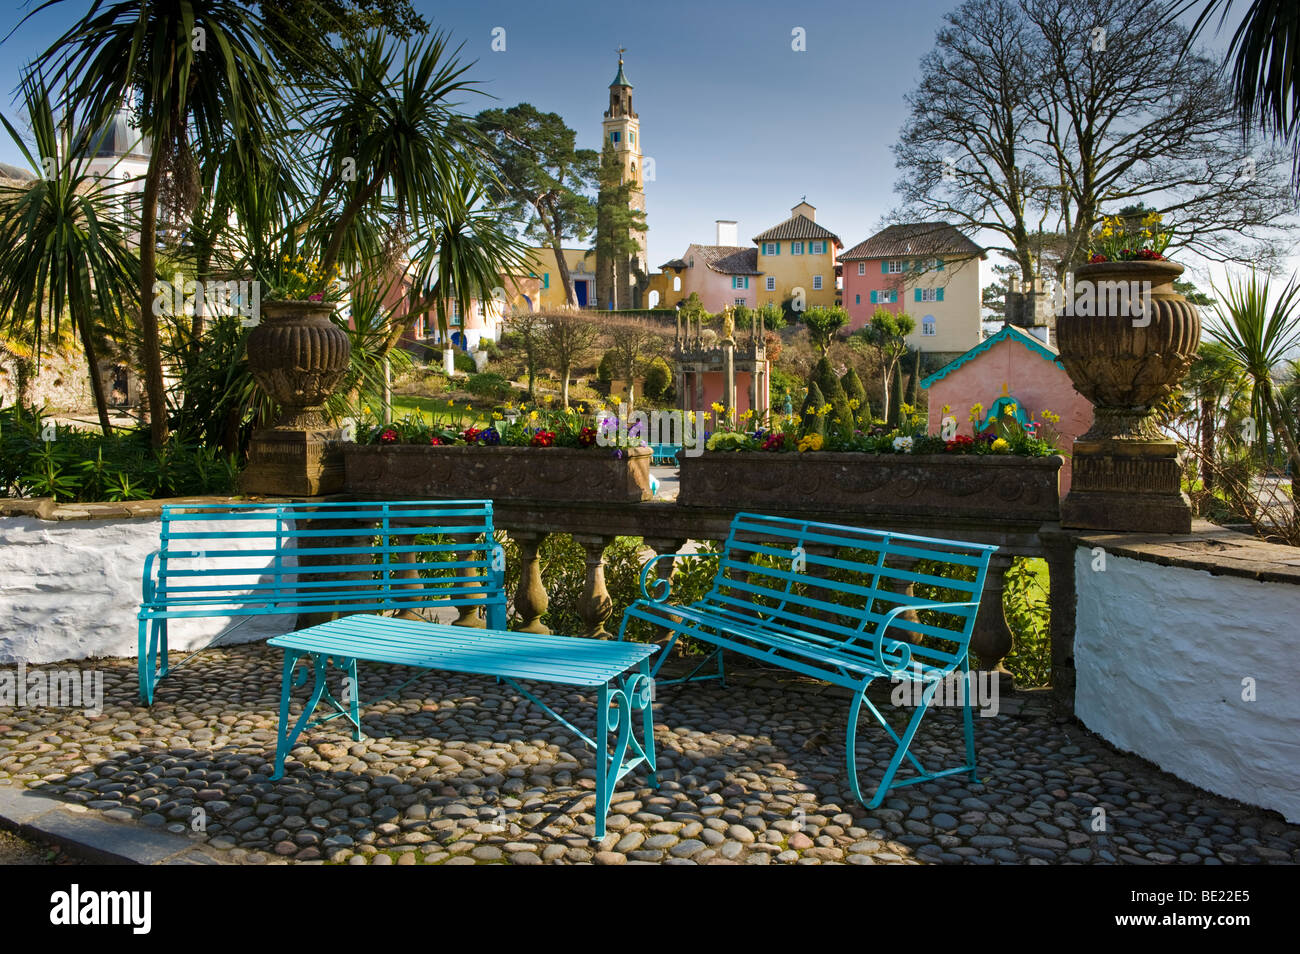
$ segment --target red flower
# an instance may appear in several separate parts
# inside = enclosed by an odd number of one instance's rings
[[[318,292],[319,293],[313,293],[308,296],[308,300],[314,302],[321,302],[323,299],[323,294]]]
[[[440,436],[436,434],[430,436],[430,444],[436,446],[442,445],[443,442]]]
[[[578,439],[580,446],[585,447],[589,447],[596,443],[597,437],[595,428],[591,427],[585,427],[581,429]]]
[[[463,432],[463,437],[468,445],[473,445],[477,443],[477,439],[480,432],[478,428],[470,427]]]
[[[395,443],[398,439],[398,435],[396,431],[390,428],[382,432],[380,436],[380,442],[388,444],[391,443]]]
[[[974,441],[972,437],[965,435],[957,435],[951,440],[946,442],[945,447],[945,452],[960,452],[974,445]]]
[[[1089,263],[1103,263],[1108,261],[1107,257],[1099,252],[1090,257]]]
[[[533,434],[530,443],[531,445],[537,447],[549,447],[553,445],[555,435],[554,432],[539,430]]]

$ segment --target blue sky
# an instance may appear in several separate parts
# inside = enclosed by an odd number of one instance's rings
[[[713,243],[715,218],[739,220],[741,242],[787,217],[802,195],[818,209],[818,220],[851,246],[871,235],[895,202],[892,145],[907,114],[903,96],[915,86],[920,58],[930,49],[943,14],[957,5],[956,0],[911,0],[905,3],[750,0],[744,3],[665,0],[652,4],[580,1],[436,4],[416,0],[416,6],[435,27],[451,31],[489,97],[473,97],[464,104],[468,111],[523,102],[563,115],[584,147],[599,148],[602,115],[617,65],[616,47],[626,46],[625,66],[641,123],[643,151],[655,160],[656,179],[646,185],[650,261],[653,267],[681,253],[689,242]],[[42,50],[88,5],[71,1],[41,13],[0,47],[4,113],[12,119],[18,114],[12,99],[24,60]],[[0,14],[0,33],[7,34],[30,6]],[[12,143],[0,136],[0,162],[20,162]],[[793,28],[806,30],[806,53],[790,49]],[[505,28],[505,52],[490,49],[495,27]]]

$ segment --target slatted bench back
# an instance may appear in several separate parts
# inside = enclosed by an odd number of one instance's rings
[[[164,505],[156,587],[147,595],[141,615],[172,618],[208,616],[227,610],[239,615],[352,612],[410,609],[429,604],[458,607],[484,604],[501,629],[505,624],[504,553],[495,542],[491,501],[467,500],[430,502],[241,504],[192,506]]]
[[[739,512],[733,520],[713,586],[702,602],[724,616],[730,616],[761,633],[768,632],[780,643],[800,641],[850,657],[876,658],[876,639],[890,610],[927,603],[979,603],[993,546]],[[884,633],[886,661],[899,660],[900,654],[889,649],[891,641],[908,641],[913,664],[950,671],[966,655],[977,607],[955,607],[949,611],[924,610],[899,614]]]

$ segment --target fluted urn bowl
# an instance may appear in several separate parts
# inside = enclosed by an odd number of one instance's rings
[[[1182,273],[1184,267],[1164,260],[1087,264],[1074,271],[1074,286],[1064,314],[1057,312],[1058,355],[1077,390],[1095,406],[1094,425],[1080,440],[1123,440],[1146,441],[1162,439],[1151,418],[1152,409],[1176,388],[1194,359],[1200,339],[1200,320],[1195,307],[1173,289],[1173,283]]]
[[[250,333],[247,344],[248,364],[256,382],[281,408],[276,428],[314,428],[326,425],[322,405],[344,376],[349,366],[350,342],[347,333],[331,320],[333,304],[298,300],[261,302],[260,321]]]

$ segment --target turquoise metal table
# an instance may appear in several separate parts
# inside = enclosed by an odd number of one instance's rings
[[[657,787],[651,703],[653,695],[649,659],[658,649],[656,645],[455,626],[371,615],[353,615],[272,638],[267,644],[285,650],[274,781],[283,777],[285,760],[303,730],[343,716],[352,724],[354,740],[362,740],[356,663],[364,661],[496,677],[545,711],[597,753],[595,841],[604,838],[611,795],[620,778],[644,764],[652,786]],[[520,680],[553,683],[596,690],[597,696],[596,734],[593,739],[520,684]],[[314,682],[299,717],[291,725],[289,712],[292,687],[305,685],[314,676]],[[326,685],[329,668],[343,671],[342,701]],[[323,702],[336,711],[312,722],[310,717]],[[642,715],[642,737],[639,741],[633,726],[636,712]],[[300,661],[309,665],[295,673]]]

